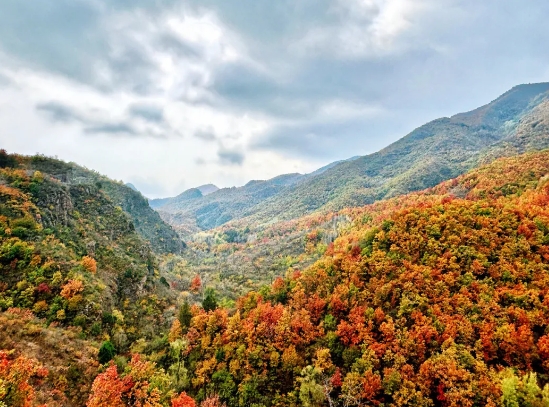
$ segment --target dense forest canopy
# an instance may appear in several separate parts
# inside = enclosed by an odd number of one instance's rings
[[[549,344],[548,298],[549,272],[549,151],[501,159],[430,189],[362,207],[340,211],[350,222],[313,265],[302,270],[289,268],[285,276],[239,298],[231,308],[220,307],[216,293],[198,275],[192,278],[184,301],[161,283],[154,255],[132,228],[131,217],[115,206],[96,184],[66,185],[47,174],[23,168],[25,157],[3,156],[1,195],[2,316],[2,379],[0,399],[5,405],[32,405],[38,402],[53,405],[122,406],[222,406],[416,405],[420,406],[543,405],[548,402]],[[52,345],[48,361],[32,349]],[[45,204],[43,196],[62,197]],[[170,317],[165,311],[179,304]],[[314,233],[308,240],[321,244]],[[59,356],[65,346],[69,355]]]

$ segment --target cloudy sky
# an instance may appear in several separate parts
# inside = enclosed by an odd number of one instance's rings
[[[133,183],[149,197],[169,196],[210,181],[222,187],[243,184],[251,179],[265,179],[287,172],[309,172],[334,160],[375,152],[427,121],[465,111],[486,103],[519,83],[549,81],[549,26],[546,21],[549,5],[546,0],[60,0],[0,0],[0,145],[9,151],[27,154],[41,153],[81,164],[114,178]]]

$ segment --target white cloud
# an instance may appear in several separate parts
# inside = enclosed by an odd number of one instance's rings
[[[111,46],[109,58],[97,62],[98,86],[87,84],[45,71],[28,68],[12,57],[3,56],[0,70],[15,86],[0,89],[0,99],[4,108],[0,114],[0,130],[3,146],[12,151],[30,154],[40,152],[80,163],[116,178],[135,182],[148,195],[180,193],[181,186],[213,182],[226,186],[244,183],[250,178],[275,176],[289,168],[310,168],[302,163],[266,152],[254,152],[250,159],[244,159],[248,142],[272,126],[268,118],[246,113],[220,110],[208,104],[192,103],[198,99],[214,99],[207,88],[213,71],[221,64],[247,58],[235,35],[227,30],[212,14],[192,15],[185,11],[180,13],[167,13],[151,18],[141,12],[127,12],[107,17],[103,24]],[[149,71],[155,86],[145,94],[132,90],[131,76],[123,86],[117,82],[124,73],[117,70],[112,61],[119,61],[135,49],[139,50],[141,58],[152,63]],[[197,50],[198,56],[181,55],[156,47],[164,36],[172,36]],[[130,113],[136,105],[154,105],[162,110],[163,121],[155,122]],[[47,110],[48,104],[50,108],[67,107],[73,119],[56,121]],[[211,146],[208,141],[190,135],[208,128],[220,142]],[[237,169],[227,169],[225,165],[232,159],[240,165]],[[196,168],[197,159],[207,163]]]
[[[299,41],[293,46],[294,50],[315,55],[320,55],[327,52],[340,57],[353,59],[366,58],[379,58],[404,52],[416,47],[421,47],[425,45],[418,41],[419,32],[424,28],[425,19],[435,10],[440,11],[444,7],[450,7],[450,0],[339,0],[333,4],[331,11],[337,18],[335,23],[330,26],[314,27]]]
[[[543,19],[549,6],[539,3],[540,12],[518,0],[478,2],[471,0],[312,0],[296,3],[247,0],[235,5],[213,0],[192,5],[190,0],[155,2],[154,8],[143,2],[88,0],[69,3],[43,0],[32,6],[10,0],[0,3],[0,143],[10,151],[54,155],[86,165],[112,177],[133,182],[148,195],[178,194],[181,189],[211,182],[221,186],[242,185],[250,179],[267,178],[286,172],[308,172],[333,160],[376,150],[430,119],[475,107],[518,83],[548,80],[547,57],[543,47],[549,39],[549,30]]]

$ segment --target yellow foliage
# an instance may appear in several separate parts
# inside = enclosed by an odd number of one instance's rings
[[[330,350],[326,348],[321,348],[316,351],[314,363],[315,368],[319,369],[322,372],[331,369],[333,366],[330,355]]]
[[[295,346],[291,345],[285,349],[282,356],[282,360],[285,367],[292,368],[298,365],[300,358],[296,351]]]
[[[175,319],[171,327],[168,338],[170,343],[182,337],[183,332],[182,331],[180,321],[177,319]]]
[[[79,305],[83,302],[83,297],[79,293],[68,299],[68,306],[69,310],[74,311],[78,309]]]
[[[48,310],[48,305],[46,301],[42,300],[34,304],[33,311],[33,312],[38,313],[43,312]]]

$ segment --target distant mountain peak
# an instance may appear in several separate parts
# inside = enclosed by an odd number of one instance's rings
[[[198,187],[195,189],[197,189],[201,192],[203,196],[206,196],[210,194],[219,190],[219,189],[216,185],[209,183],[211,184],[206,184]]]

